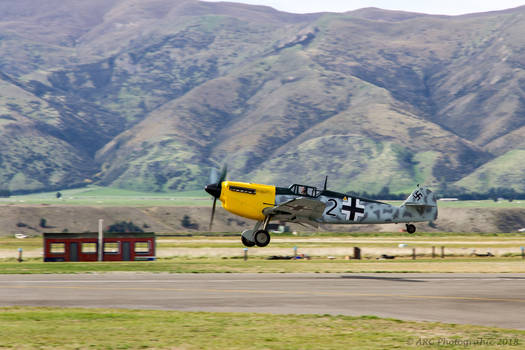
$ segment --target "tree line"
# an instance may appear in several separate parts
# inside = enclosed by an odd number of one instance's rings
[[[434,192],[437,198],[456,198],[459,200],[492,200],[496,201],[499,199],[503,199],[511,201],[514,200],[525,200],[525,192],[518,192],[512,188],[502,187],[497,187],[495,188],[489,188],[487,192],[470,192],[463,189],[451,189],[441,190],[439,189]],[[378,193],[359,192],[351,191],[347,192],[348,195],[360,197],[377,200],[405,200],[411,193],[391,193],[388,186],[384,186]]]

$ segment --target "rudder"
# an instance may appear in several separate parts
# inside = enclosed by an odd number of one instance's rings
[[[426,188],[418,186],[405,201],[402,205],[407,206],[419,206],[436,207],[437,203],[434,195],[432,191]]]
[[[417,220],[418,221],[433,221],[437,219],[438,212],[437,207],[437,202],[434,193],[430,190],[426,188],[422,187],[418,186],[404,202],[400,207],[406,207],[408,211],[419,214]]]

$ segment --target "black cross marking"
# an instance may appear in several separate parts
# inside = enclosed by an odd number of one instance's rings
[[[351,206],[345,205],[343,203],[341,211],[343,212],[350,213],[349,218],[352,222],[353,220],[354,222],[356,213],[364,213],[364,208],[362,207],[358,207],[357,204],[357,199],[355,198],[350,198],[351,200]]]
[[[422,194],[421,194],[418,189],[416,192],[415,191],[413,197],[418,201],[422,198]]]

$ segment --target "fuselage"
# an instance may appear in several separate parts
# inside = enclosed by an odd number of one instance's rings
[[[431,221],[437,219],[437,206],[394,206],[390,204],[327,190],[320,190],[315,187],[295,184],[287,188],[268,185],[229,181],[223,181],[221,185],[220,200],[224,208],[234,214],[247,218],[259,221],[264,220],[263,209],[278,206],[295,198],[301,197],[319,201],[326,205],[322,216],[312,220],[318,223],[337,224],[366,224],[389,223],[404,223],[426,221]],[[286,215],[281,218],[277,215],[271,219],[276,220],[282,219],[287,220]]]

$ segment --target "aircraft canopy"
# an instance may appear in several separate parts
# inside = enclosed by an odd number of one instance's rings
[[[314,198],[318,197],[321,193],[322,192],[315,187],[304,185],[296,184],[292,184],[289,188],[294,194],[305,197],[310,197]]]

